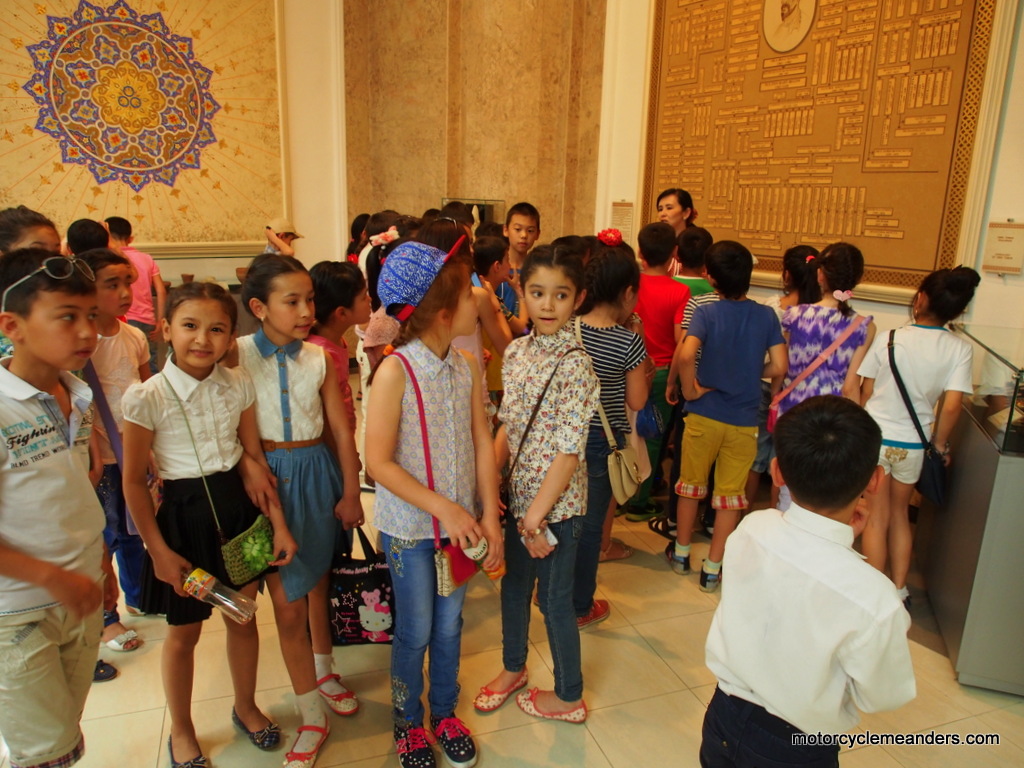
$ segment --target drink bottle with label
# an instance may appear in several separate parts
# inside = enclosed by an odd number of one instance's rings
[[[256,612],[257,606],[254,600],[221,582],[212,575],[202,569],[197,568],[190,573],[183,584],[183,588],[186,593],[195,598],[219,608],[225,615],[240,624],[244,624],[251,620]]]

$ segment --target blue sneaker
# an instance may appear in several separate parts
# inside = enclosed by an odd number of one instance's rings
[[[675,541],[670,541],[667,546],[665,552],[667,560],[673,572],[679,575],[688,575],[691,571],[689,556],[678,558],[675,554]]]
[[[719,588],[721,581],[721,570],[717,573],[712,574],[708,572],[702,567],[700,577],[700,588],[703,592],[710,593],[714,592]]]

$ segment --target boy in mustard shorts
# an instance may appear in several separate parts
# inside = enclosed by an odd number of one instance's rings
[[[745,493],[746,479],[756,456],[761,379],[784,375],[788,363],[786,346],[775,311],[746,297],[754,261],[748,249],[736,241],[719,241],[706,251],[706,274],[722,300],[697,307],[678,353],[683,396],[687,401],[680,479],[675,488],[678,495],[676,542],[670,542],[665,553],[673,570],[680,575],[690,573],[690,538],[699,502],[707,493],[710,468],[717,461],[712,506],[717,512],[709,555],[702,568],[699,587],[709,593],[719,588],[726,538],[736,527],[741,511],[749,505]]]

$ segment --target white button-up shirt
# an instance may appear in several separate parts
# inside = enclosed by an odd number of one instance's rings
[[[123,396],[122,405],[125,420],[154,432],[153,449],[161,478],[171,480],[199,477],[229,470],[237,464],[244,452],[237,433],[241,413],[255,402],[255,391],[248,373],[241,368],[229,369],[217,364],[208,377],[200,381],[178,369],[172,360],[167,360],[161,374],[129,388]],[[196,455],[197,450],[202,463],[202,473]]]
[[[906,633],[911,622],[890,580],[866,563],[853,549],[853,528],[793,504],[785,513],[772,509],[754,512],[743,520],[728,540],[724,559],[721,598],[706,642],[706,662],[725,693],[751,701],[807,733],[846,733],[859,722],[858,709],[869,712],[898,708],[917,694]]]

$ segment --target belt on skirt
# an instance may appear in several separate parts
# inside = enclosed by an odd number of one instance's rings
[[[313,439],[296,441],[285,441],[261,440],[261,447],[264,452],[272,452],[279,449],[295,449],[313,446],[321,443],[323,439],[322,436]]]

